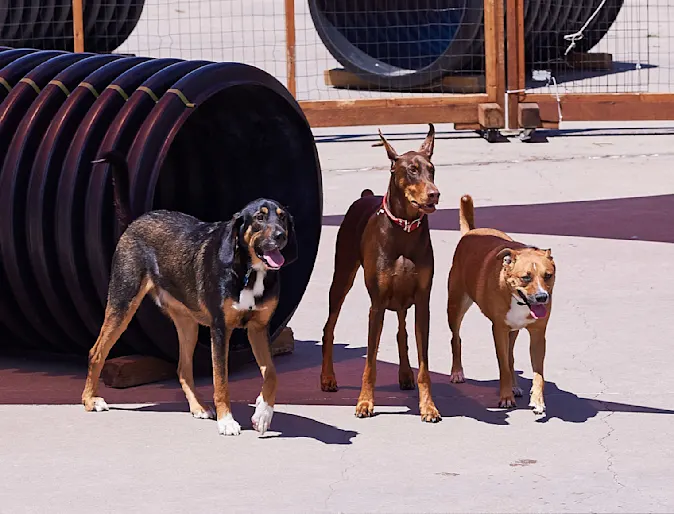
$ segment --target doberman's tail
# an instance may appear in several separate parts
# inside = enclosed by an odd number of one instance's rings
[[[368,189],[364,189],[361,193],[361,196],[359,197],[363,198],[369,196],[374,196],[374,194],[372,190]]]
[[[123,231],[134,219],[131,213],[129,193],[129,173],[127,163],[125,159],[119,152],[113,151],[108,151],[101,158],[92,162],[94,164],[103,163],[107,163],[111,165],[114,193],[114,198],[116,213],[118,219],[122,225]]]
[[[472,197],[469,195],[465,195],[461,198],[460,207],[460,214],[459,219],[461,235],[463,235],[470,230],[472,230],[475,228],[474,217],[474,207]]]

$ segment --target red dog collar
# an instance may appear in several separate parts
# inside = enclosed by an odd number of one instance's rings
[[[405,232],[409,233],[415,230],[420,227],[423,218],[425,214],[422,212],[420,217],[412,221],[407,221],[409,220],[399,218],[393,215],[389,209],[387,203],[387,193],[383,197],[382,207],[378,213],[385,213],[390,220],[402,228]]]

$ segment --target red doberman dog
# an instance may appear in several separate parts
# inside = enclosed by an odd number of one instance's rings
[[[418,382],[421,421],[438,422],[441,417],[431,398],[431,385],[428,367],[429,303],[434,269],[434,259],[426,215],[435,211],[440,194],[434,183],[434,167],[431,161],[434,145],[435,132],[432,123],[427,136],[418,151],[412,151],[399,155],[379,131],[380,136],[391,163],[391,174],[387,192],[383,198],[367,190],[349,208],[339,229],[336,244],[335,269],[329,295],[329,316],[324,328],[321,388],[325,391],[337,391],[337,384],[333,366],[334,329],[345,297],[352,287],[359,265],[363,265],[365,281],[371,301],[367,356],[356,412],[358,418],[371,417],[374,412],[374,391],[376,376],[376,358],[386,310],[397,311],[399,327],[397,339],[400,359],[399,384],[402,390],[414,389],[414,375],[409,363],[406,324],[407,309],[415,305],[415,330],[419,361]]]

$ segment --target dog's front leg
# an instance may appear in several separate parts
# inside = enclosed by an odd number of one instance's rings
[[[492,329],[500,374],[500,398],[498,406],[502,408],[512,408],[517,405],[514,398],[512,376],[511,372],[509,355],[510,337],[510,330],[507,326],[493,325]]]
[[[541,327],[528,327],[530,338],[530,354],[533,371],[534,374],[529,406],[533,408],[533,412],[538,415],[544,414],[546,409],[544,401],[544,363],[546,348],[546,326]]]
[[[216,320],[211,327],[212,359],[214,391],[214,402],[216,409],[216,414],[219,433],[223,435],[239,435],[241,431],[240,425],[236,422],[232,416],[228,384],[228,366],[229,342],[232,330],[225,326],[224,320]]]
[[[435,423],[441,421],[441,416],[432,399],[431,390],[431,382],[428,364],[428,355],[429,335],[430,313],[429,305],[430,295],[430,290],[428,294],[417,300],[415,304],[415,332],[417,345],[419,368],[417,378],[420,412],[422,421]]]
[[[269,342],[268,327],[260,325],[256,323],[251,323],[248,327],[248,337],[256,360],[261,372],[263,379],[263,383],[261,392],[256,401],[255,412],[251,419],[253,426],[260,434],[264,434],[269,427],[273,416],[277,387],[277,377],[275,368],[270,351]]]
[[[360,418],[369,417],[374,414],[374,392],[376,380],[376,361],[383,324],[384,319],[385,309],[380,307],[371,306],[369,314],[368,341],[368,345],[366,362],[362,380],[362,385],[356,409],[356,416]]]

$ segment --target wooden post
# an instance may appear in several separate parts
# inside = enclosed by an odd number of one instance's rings
[[[518,106],[520,99],[523,94],[519,92],[524,89],[525,85],[524,42],[524,4],[523,0],[507,0],[506,18],[507,32],[507,89],[512,92],[507,94],[508,108],[508,128],[513,129],[518,129],[518,118],[519,110]]]
[[[83,11],[83,0],[72,0],[73,22],[74,52],[84,52],[84,34]]]
[[[503,24],[504,20],[503,11],[503,0],[484,0],[485,64],[485,92],[488,98],[488,103],[478,105],[479,129],[498,129],[504,127],[504,97],[505,93],[504,76],[504,57]]]
[[[287,76],[287,88],[292,95],[296,98],[296,43],[295,20],[295,0],[285,0],[285,18],[286,40],[286,54]]]
[[[490,102],[497,101],[498,75],[498,45],[496,29],[495,16],[496,5],[499,0],[484,0],[484,36],[485,58],[485,88]]]

